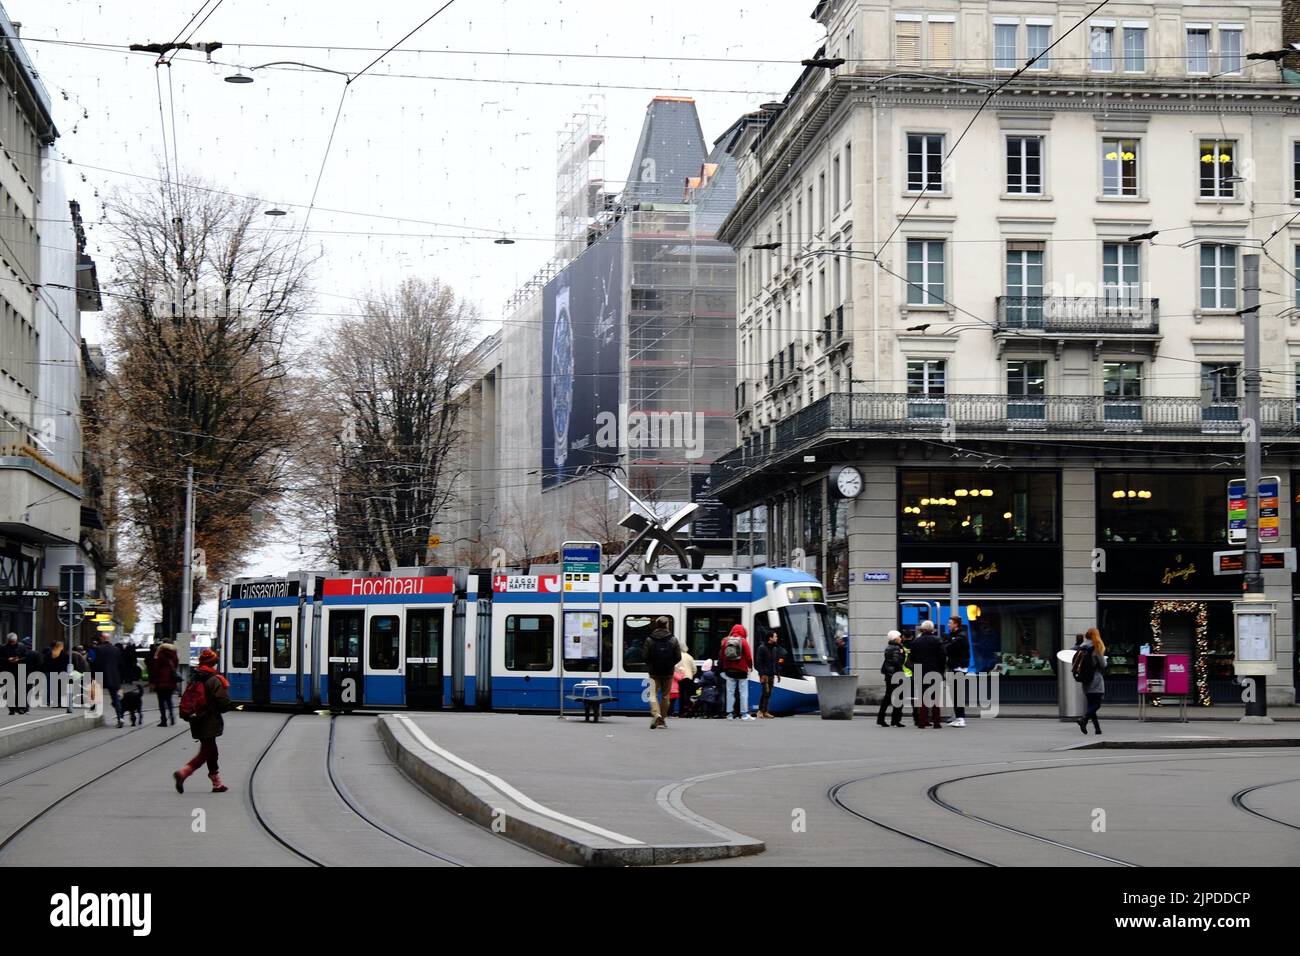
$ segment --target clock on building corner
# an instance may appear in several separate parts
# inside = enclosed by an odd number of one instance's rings
[[[847,466],[840,470],[836,478],[836,487],[843,498],[855,498],[860,494],[864,486],[862,475],[855,467]]]

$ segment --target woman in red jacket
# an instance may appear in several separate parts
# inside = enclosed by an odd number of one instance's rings
[[[167,726],[170,716],[170,723],[174,726],[176,722],[173,698],[177,684],[178,656],[172,644],[164,643],[160,644],[148,666],[150,687],[156,693],[160,712],[160,726]]]
[[[737,694],[739,697],[740,720],[753,720],[748,707],[748,676],[753,660],[747,639],[747,630],[738,623],[721,643],[719,654],[719,663],[726,681],[726,714],[732,719],[737,718],[734,710]]]

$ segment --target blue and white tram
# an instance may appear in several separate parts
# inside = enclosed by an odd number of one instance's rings
[[[821,586],[811,575],[788,569],[763,568],[752,571],[690,571],[603,575],[601,606],[594,593],[565,595],[564,615],[589,615],[600,610],[601,658],[557,660],[559,634],[566,630],[560,616],[558,575],[497,575],[493,580],[491,671],[491,707],[506,710],[553,710],[581,682],[597,678],[610,689],[617,700],[608,707],[625,713],[649,710],[649,685],[643,651],[658,616],[669,617],[673,632],[697,661],[719,659],[722,641],[737,623],[747,628],[752,650],[765,641],[775,625],[786,653],[781,680],[776,686],[769,708],[775,713],[804,712],[817,709],[815,675],[833,673],[830,620]],[[752,673],[750,693],[757,704],[760,682]]]
[[[718,659],[722,641],[736,623],[745,626],[753,650],[777,627],[785,661],[769,707],[773,713],[798,713],[817,709],[815,676],[835,671],[831,622],[821,586],[813,576],[790,569],[762,568],[751,571],[674,571],[602,575],[601,659],[564,659],[558,575],[493,575],[487,590],[488,576],[463,569],[412,569],[382,576],[297,572],[284,577],[235,580],[221,603],[219,646],[233,701],[258,706],[348,709],[445,708],[523,711],[553,711],[578,682],[599,678],[617,697],[610,710],[634,713],[648,710],[649,692],[643,653],[656,617],[668,616],[674,633],[697,661]],[[598,611],[597,594],[566,594],[563,614],[592,614]],[[757,702],[757,674],[751,676],[751,694]]]

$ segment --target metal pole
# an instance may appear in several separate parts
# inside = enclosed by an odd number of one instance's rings
[[[1246,595],[1263,595],[1264,589],[1261,567],[1259,528],[1259,485],[1261,474],[1260,409],[1261,374],[1260,369],[1259,291],[1259,255],[1243,255],[1243,303],[1242,314],[1244,325],[1244,433],[1247,510],[1247,536],[1244,553]],[[1246,705],[1246,716],[1264,716],[1267,712],[1265,688],[1266,678],[1259,676],[1256,680],[1256,701]]]
[[[186,643],[181,656],[182,662],[188,664],[191,653],[189,644],[192,619],[192,567],[194,500],[193,467],[187,467],[187,487],[185,520],[183,542],[183,561],[180,622],[183,639]]]

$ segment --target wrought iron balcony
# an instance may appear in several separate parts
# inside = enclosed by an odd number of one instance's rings
[[[764,455],[737,449],[714,462],[715,480],[721,482],[825,438],[844,435],[869,438],[928,437],[1031,439],[1044,433],[1059,437],[1128,439],[1138,435],[1155,439],[1195,437],[1208,440],[1240,442],[1242,429],[1240,404],[1228,400],[1205,404],[1199,396],[1110,399],[1100,396],[1036,396],[993,394],[912,395],[895,393],[839,393],[828,395],[776,423],[774,446]],[[1262,398],[1260,427],[1263,435],[1300,441],[1300,402],[1294,399]]]
[[[1158,335],[1159,299],[1142,299],[1119,293],[1099,297],[1047,296],[1003,296],[997,298],[997,326],[999,331],[1023,331],[1087,335]]]

